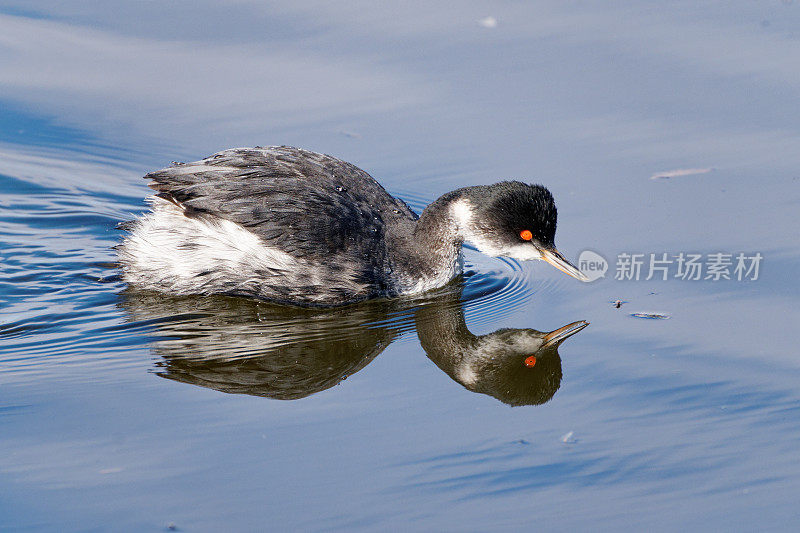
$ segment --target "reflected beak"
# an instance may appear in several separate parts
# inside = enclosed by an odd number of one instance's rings
[[[571,336],[577,333],[590,324],[585,321],[577,321],[546,334],[543,339],[544,339],[543,347],[550,346],[557,346],[562,342]]]
[[[556,249],[546,249],[542,248],[540,250],[543,260],[549,263],[558,269],[571,276],[584,282],[589,281],[589,278],[580,271],[577,267],[572,264]]]

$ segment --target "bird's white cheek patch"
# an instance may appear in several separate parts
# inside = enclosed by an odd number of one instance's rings
[[[471,243],[481,252],[490,256],[497,257],[507,255],[504,250],[496,245],[473,230],[474,209],[468,200],[462,199],[453,203],[451,209],[451,214],[454,219],[461,237],[466,241]]]
[[[542,259],[542,255],[538,249],[531,244],[520,244],[511,247],[505,255],[518,260],[538,260]]]

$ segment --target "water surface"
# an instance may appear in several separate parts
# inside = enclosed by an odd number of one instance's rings
[[[110,2],[89,7],[5,0],[0,9],[0,530],[28,530],[260,530],[667,529],[688,528],[789,530],[797,522],[800,355],[797,350],[800,169],[800,6],[795,2],[671,2],[656,10],[639,2],[600,6],[566,2],[463,4],[458,10],[417,2],[378,9],[370,3],[267,5],[256,3],[175,2],[166,7]],[[140,176],[173,160],[196,160],[226,147],[289,144],[336,155],[364,168],[417,211],[451,188],[511,178],[546,183],[559,204],[558,246],[571,260],[588,248],[611,262],[606,278],[584,285],[550,267],[489,258],[467,249],[465,276],[446,288],[421,298],[370,303],[331,312],[290,310],[233,298],[167,298],[128,289],[117,277],[112,247],[121,239],[115,224],[143,211],[147,188]],[[761,253],[764,258],[757,281],[613,280],[618,253]],[[584,319],[592,324],[550,352],[536,344],[548,332]],[[481,358],[482,348],[504,335],[512,349]],[[661,313],[669,320],[635,319],[633,313]]]

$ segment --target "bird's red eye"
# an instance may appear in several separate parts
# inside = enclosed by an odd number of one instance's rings
[[[531,240],[533,236],[531,231],[529,230],[522,230],[520,233],[520,238],[521,238],[526,241],[530,241]]]
[[[533,367],[535,366],[537,361],[536,357],[532,355],[532,356],[527,357],[524,361],[525,366],[528,367]]]

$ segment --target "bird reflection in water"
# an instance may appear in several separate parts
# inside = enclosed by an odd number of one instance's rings
[[[492,396],[511,406],[543,404],[552,398],[560,386],[562,375],[561,360],[557,350],[561,343],[587,326],[588,322],[582,321],[574,322],[551,332],[543,332],[532,329],[514,329],[506,328],[481,336],[474,335],[467,329],[462,305],[448,305],[446,301],[435,300],[428,305],[421,306],[416,313],[416,326],[420,342],[428,357],[454,380],[469,390]]]
[[[225,297],[175,297],[129,290],[124,292],[120,303],[132,320],[149,322],[158,328],[158,335],[151,345],[159,357],[156,373],[162,377],[226,392],[289,400],[300,399],[332,387],[365,367],[402,333],[416,329],[422,346],[430,359],[451,378],[471,391],[490,395],[509,405],[535,405],[547,402],[559,388],[562,374],[558,345],[589,324],[580,320],[551,332],[542,332],[532,329],[503,329],[477,337],[467,329],[461,297],[463,282],[459,281],[422,298],[375,301],[334,309],[289,308],[241,298]]]

